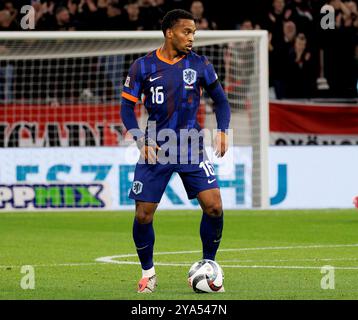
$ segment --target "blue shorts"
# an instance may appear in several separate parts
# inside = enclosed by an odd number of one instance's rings
[[[134,178],[129,196],[132,199],[145,202],[150,202],[159,203],[167,185],[173,173],[177,172],[181,178],[189,199],[193,199],[196,198],[199,192],[209,189],[218,188],[218,184],[216,178],[213,167],[209,160],[205,160],[199,164],[159,164],[137,164],[135,169]]]

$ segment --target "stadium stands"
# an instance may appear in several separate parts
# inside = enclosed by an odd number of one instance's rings
[[[270,47],[269,60],[270,72],[270,84],[274,98],[280,99],[289,98],[357,98],[358,58],[358,19],[357,0],[275,0],[240,2],[238,10],[231,10],[232,5],[226,0],[220,1],[220,8],[206,0],[67,0],[58,1],[42,0],[32,2],[35,12],[35,30],[154,30],[159,30],[161,19],[168,10],[175,8],[183,8],[191,11],[196,16],[198,29],[265,29],[269,31]],[[22,0],[15,1],[1,0],[0,5],[0,31],[10,31],[21,30],[21,7],[29,2]],[[320,22],[323,16],[320,11],[325,3],[335,8],[335,29],[322,30]],[[0,67],[0,83],[5,82],[4,78],[13,67],[4,62]]]

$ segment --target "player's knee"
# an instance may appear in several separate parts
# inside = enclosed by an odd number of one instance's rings
[[[145,224],[150,223],[153,219],[154,212],[153,212],[147,208],[138,206],[136,209],[136,213],[135,216],[137,221],[141,224]]]
[[[222,214],[223,213],[222,206],[221,202],[214,202],[210,204],[206,207],[205,213],[211,216],[216,217],[220,217]]]
[[[141,224],[147,224],[151,222],[152,222],[155,211],[158,205],[154,204],[136,201],[136,205],[135,216],[137,221]]]

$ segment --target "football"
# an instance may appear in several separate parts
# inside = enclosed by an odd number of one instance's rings
[[[224,292],[223,281],[224,283],[224,274],[222,269],[218,263],[212,260],[204,259],[194,263],[191,267],[189,271],[188,278],[189,285],[193,288],[194,292],[199,293],[205,293]]]

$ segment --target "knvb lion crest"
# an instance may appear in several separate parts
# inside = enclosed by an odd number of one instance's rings
[[[184,70],[183,71],[183,80],[187,85],[191,85],[195,83],[197,78],[197,72],[195,70],[188,68]]]
[[[142,192],[143,184],[142,182],[138,181],[134,181],[132,187],[132,189],[133,193],[137,195],[138,194]]]

